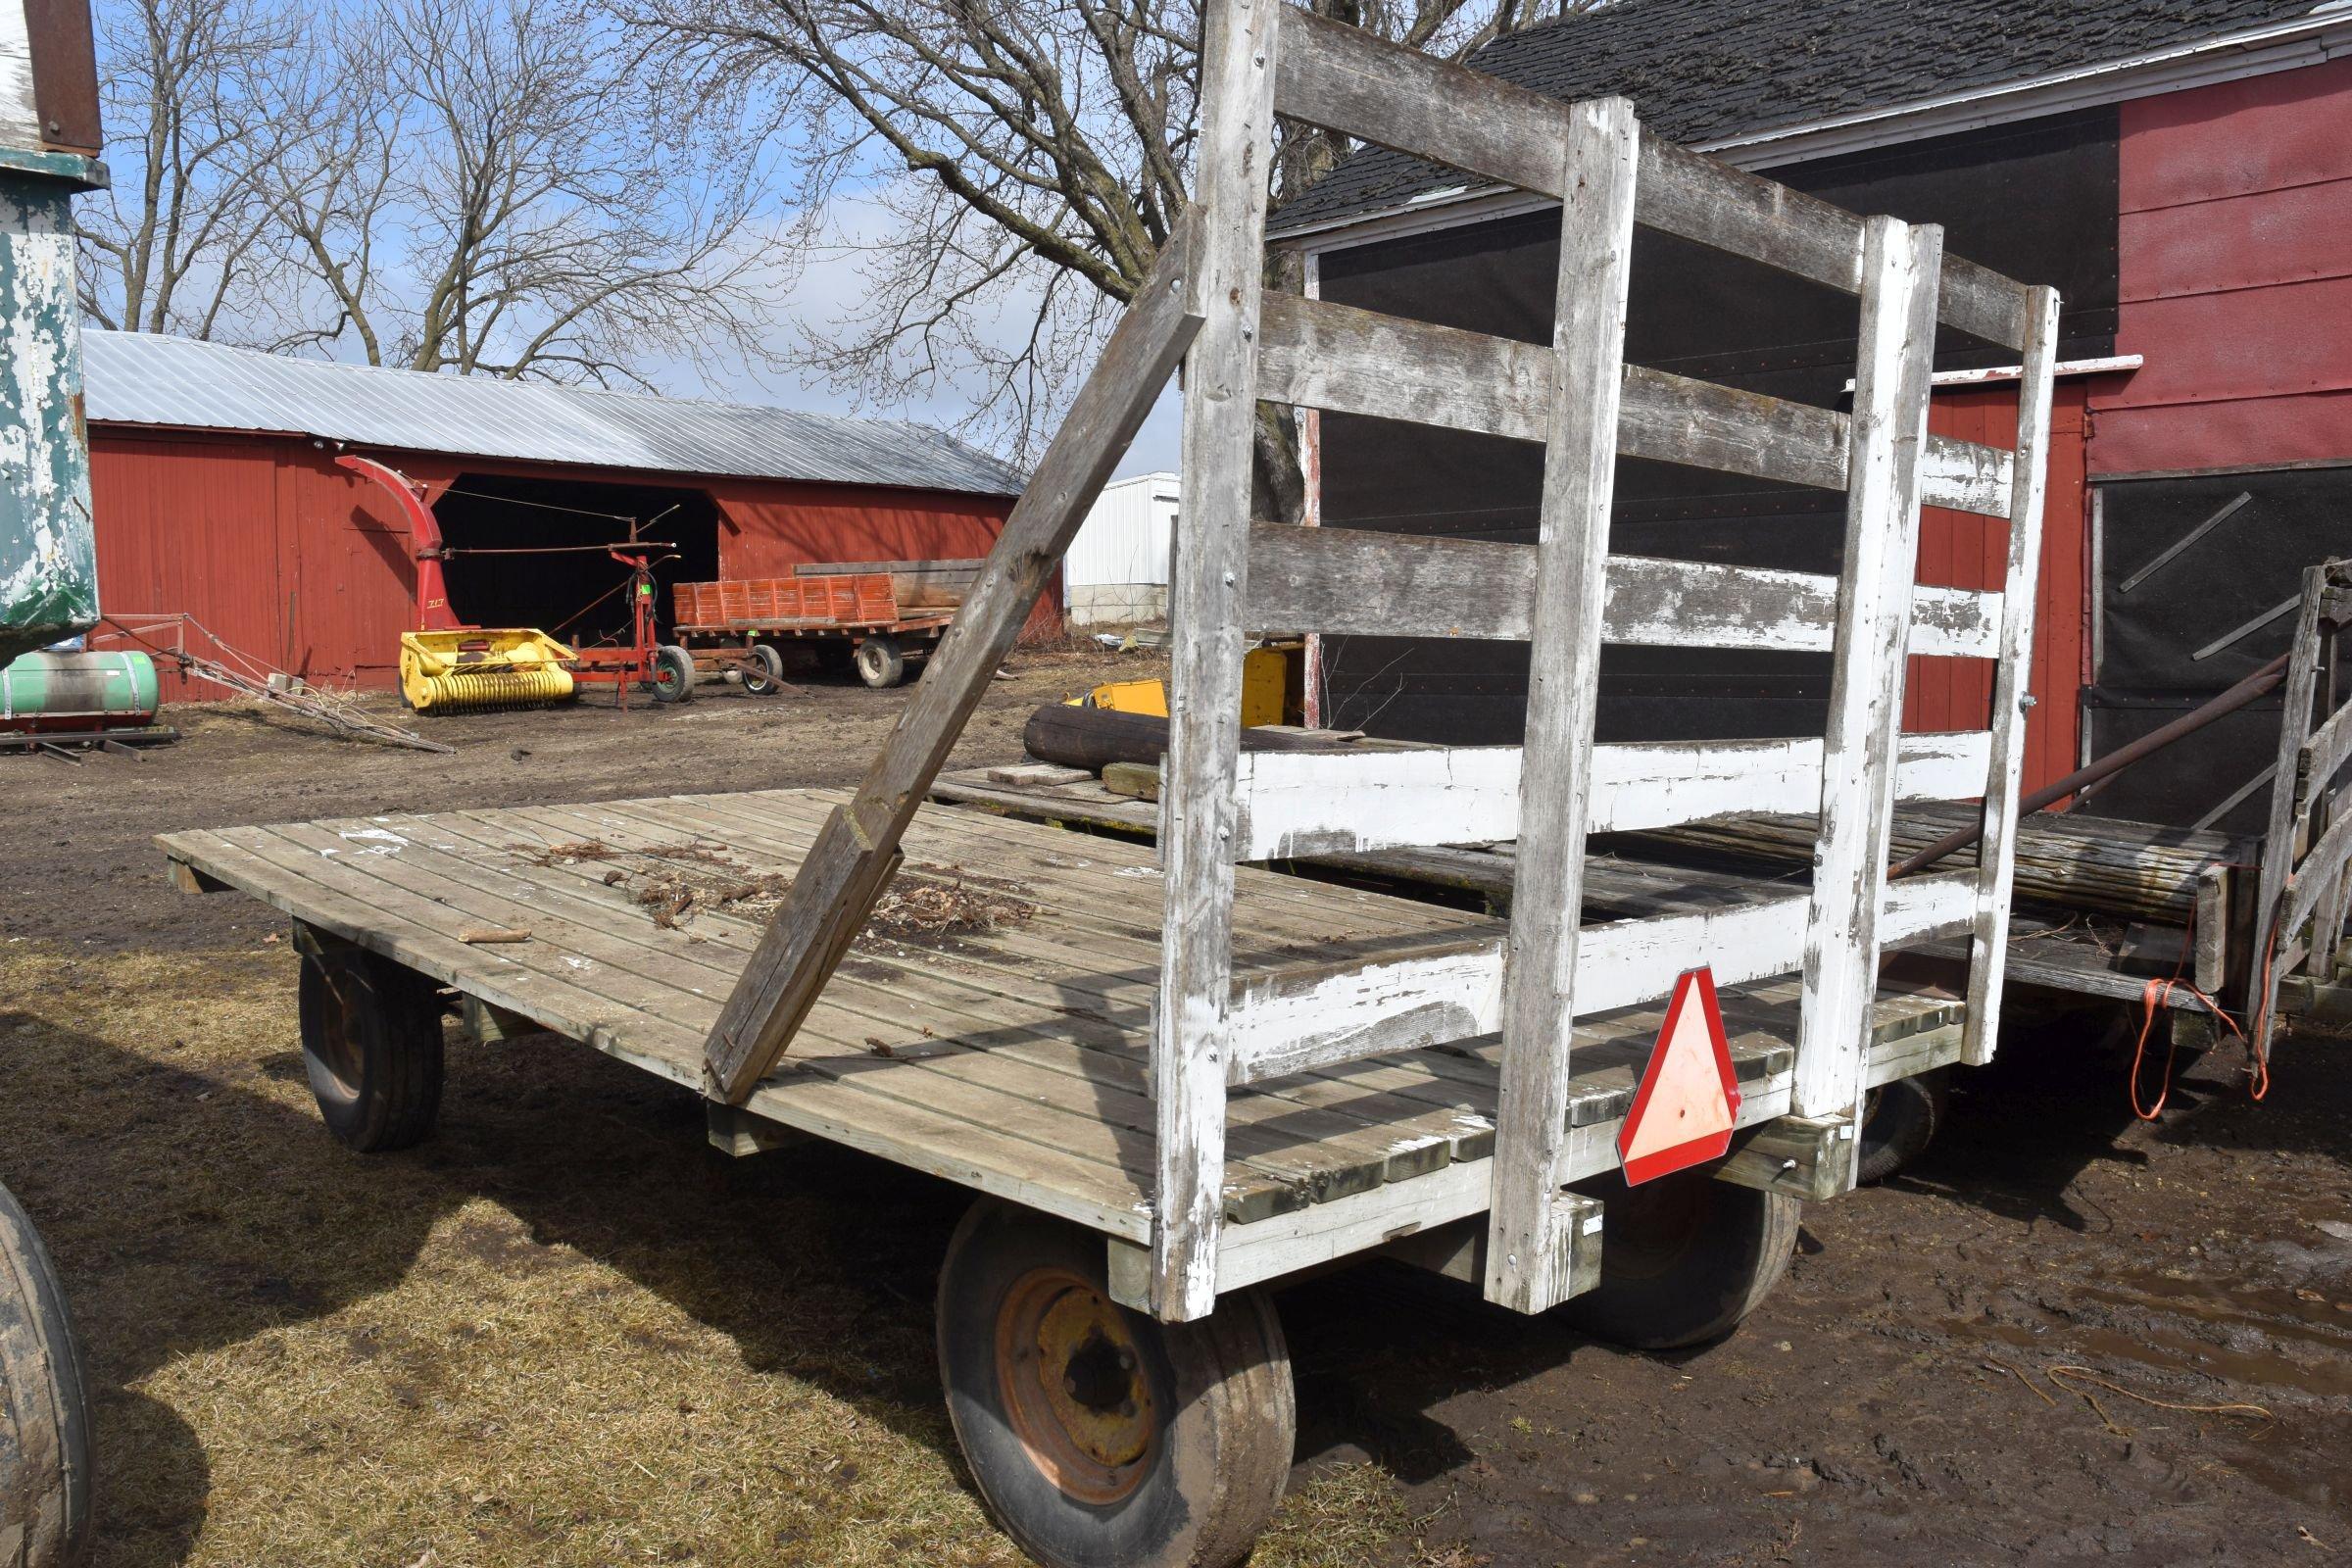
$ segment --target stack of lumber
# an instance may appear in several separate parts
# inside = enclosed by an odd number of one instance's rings
[[[2021,824],[2016,860],[2016,898],[2021,902],[2060,906],[2066,909],[2180,925],[2187,922],[2195,906],[2199,876],[2210,867],[2252,863],[2257,851],[2251,843],[2224,834],[2104,818],[2044,812],[2030,816]],[[1725,817],[1622,837],[1631,841],[1795,866],[1811,862],[1819,824],[1809,816],[1754,814]],[[1935,803],[1901,807],[1895,814],[1889,845],[1889,858],[1898,860],[1978,817],[1974,805]],[[1976,864],[1973,845],[1940,863],[1947,869]]]

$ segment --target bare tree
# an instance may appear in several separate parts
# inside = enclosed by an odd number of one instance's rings
[[[528,0],[452,4],[406,0],[311,75],[301,99],[309,132],[272,183],[287,262],[307,274],[331,309],[321,334],[349,337],[370,362],[432,371],[641,382],[640,366],[657,356],[720,345],[761,359],[771,318],[758,233],[764,166],[756,138],[736,136],[727,119],[674,114],[599,17]]]
[[[104,118],[115,136],[109,150],[116,185],[77,204],[85,260],[77,278],[84,311],[104,325],[200,336],[242,335],[264,259],[269,217],[264,176],[286,141],[286,126],[274,113],[275,83],[298,47],[299,24],[270,0],[128,0],[100,10],[98,37],[103,57]]]
[[[332,27],[271,24],[260,11],[217,13],[208,0],[126,0],[182,25],[196,43],[162,27],[142,98],[160,128],[133,160],[143,171],[89,241],[147,308],[126,312],[93,292],[90,313],[103,322],[300,349],[421,370],[644,384],[649,366],[724,349],[753,364],[770,361],[772,261],[760,230],[768,161],[757,135],[742,135],[723,99],[700,94],[691,114],[663,97],[664,83],[626,49],[608,15],[561,0],[389,0],[340,11]],[[201,312],[156,301],[149,250],[213,287]],[[228,42],[243,47],[223,108],[212,88]],[[131,56],[132,29],[109,28],[110,73]],[[202,143],[175,126],[218,128]],[[298,0],[229,0],[252,7]]]
[[[872,402],[894,404],[947,379],[978,377],[974,425],[983,433],[1027,449],[1058,411],[1115,311],[1141,282],[1186,198],[1193,152],[1200,15],[1193,0],[611,0],[655,57],[706,91],[728,96],[762,90],[772,108],[772,135],[791,151],[804,181],[797,239],[816,255],[852,259],[862,287],[836,321],[807,326],[798,357]],[[1392,39],[1451,56],[1587,0],[1317,0],[1314,9]],[[1328,132],[1299,130],[1289,135],[1274,165],[1277,202],[1295,197],[1328,171],[1346,147]],[[1287,422],[1261,418],[1261,446],[1284,447]]]

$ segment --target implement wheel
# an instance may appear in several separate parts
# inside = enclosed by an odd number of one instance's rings
[[[950,1244],[939,1286],[937,1335],[950,1415],[982,1499],[1019,1547],[1050,1568],[1227,1568],[1243,1562],[1279,1502],[1292,1459],[1296,1418],[1288,1348],[1270,1303],[1256,1291],[1231,1296],[1205,1320],[1169,1326],[1115,1304],[1107,1295],[1103,1239],[1010,1204],[985,1199],[970,1209]]]
[[[327,1127],[348,1146],[363,1152],[389,1152],[414,1146],[430,1134],[436,1121],[443,1083],[442,1012],[435,983],[406,966],[357,947],[314,935],[306,936],[298,998],[303,1052],[311,1085]]]
[[[1553,1309],[1560,1319],[1593,1336],[1637,1350],[1666,1350],[1710,1343],[1729,1335],[1765,1298],[1786,1272],[1800,1224],[1798,1200],[1716,1180],[1708,1170],[1696,1168],[1629,1188],[1618,1173],[1578,1184],[1577,1190],[1603,1201],[1600,1285]]]
[[[784,685],[782,656],[772,645],[756,644],[748,651],[753,664],[743,672],[743,686],[748,695],[764,697],[776,694]]]
[[[86,1384],[78,1348],[51,1259],[27,1217],[5,1188],[0,1188],[0,1568],[64,1568],[81,1558],[89,1536],[91,1470]]]
[[[906,665],[905,654],[898,640],[886,634],[876,634],[865,639],[858,645],[854,656],[856,668],[860,679],[868,688],[885,689],[896,687],[905,679]]]
[[[689,701],[694,694],[695,668],[693,658],[684,648],[672,645],[661,645],[655,650],[652,687],[655,700],[665,705]]]
[[[1940,1126],[1948,1102],[1950,1070],[1943,1067],[1925,1074],[1895,1080],[1868,1092],[1859,1141],[1857,1180],[1868,1185],[1895,1175],[1927,1149]]]

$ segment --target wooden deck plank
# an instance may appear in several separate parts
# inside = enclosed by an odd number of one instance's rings
[[[1026,1203],[1131,1242],[1148,1236],[1152,1122],[1147,1068],[1157,882],[1149,846],[930,807],[906,836],[911,864],[963,865],[973,875],[1020,884],[1039,911],[1024,927],[949,941],[885,939],[852,950],[779,1070],[749,1102],[758,1114]],[[633,901],[647,850],[700,840],[749,872],[793,872],[839,797],[832,792],[771,792],[338,819],[166,836],[164,850],[176,860],[495,1004],[695,1088],[707,1026],[759,940],[758,920],[719,906],[666,930]],[[1472,1041],[1276,1080],[1233,1095],[1224,1200],[1234,1238],[1312,1206],[1420,1202],[1409,1195],[1452,1165],[1492,1157],[1495,1069]],[[1243,866],[1236,928],[1254,964],[1276,967],[1323,958],[1337,945],[1371,950],[1457,937],[1493,924],[1478,913]],[[1660,1024],[1655,1008],[1579,1020],[1571,1121],[1581,1128],[1618,1113]],[[1737,1066],[1759,1107],[1785,1101],[1788,1054],[1769,987],[1760,1003],[1727,993]],[[1928,1004],[1885,998],[1878,1056],[1893,1063],[1917,1054]],[[607,885],[611,861],[540,858],[546,848],[599,837],[627,857],[628,883]],[[460,943],[454,933],[476,923],[529,927],[531,941],[487,946]]]

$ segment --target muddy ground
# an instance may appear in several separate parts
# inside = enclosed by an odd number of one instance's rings
[[[932,1271],[963,1200],[952,1188],[826,1147],[734,1162],[706,1148],[695,1101],[590,1052],[545,1040],[454,1050],[441,1133],[409,1155],[349,1156],[317,1126],[297,1051],[291,959],[273,917],[243,898],[174,895],[146,838],[163,829],[311,816],[854,780],[903,697],[815,684],[802,697],[473,716],[434,726],[461,750],[443,759],[322,740],[244,710],[175,710],[188,741],[139,761],[0,759],[0,1174],[46,1229],[80,1319],[97,1390],[101,1565],[1000,1564],[1018,1560],[974,1503],[938,1403],[930,1353]],[[2157,1124],[2133,1122],[2115,1051],[2081,1020],[2011,1039],[1998,1066],[1964,1078],[1945,1134],[1905,1178],[1810,1211],[1788,1281],[1732,1340],[1691,1355],[1636,1356],[1485,1307],[1470,1291],[1380,1266],[1302,1285],[1279,1298],[1297,1360],[1300,1436],[1290,1499],[1259,1564],[2304,1562],[2352,1554],[2352,1057],[2328,1039],[2287,1042],[2261,1105],[2227,1052],[2188,1071]],[[957,760],[1010,760],[1034,704],[1141,667],[1132,659],[1032,656],[994,689]]]

